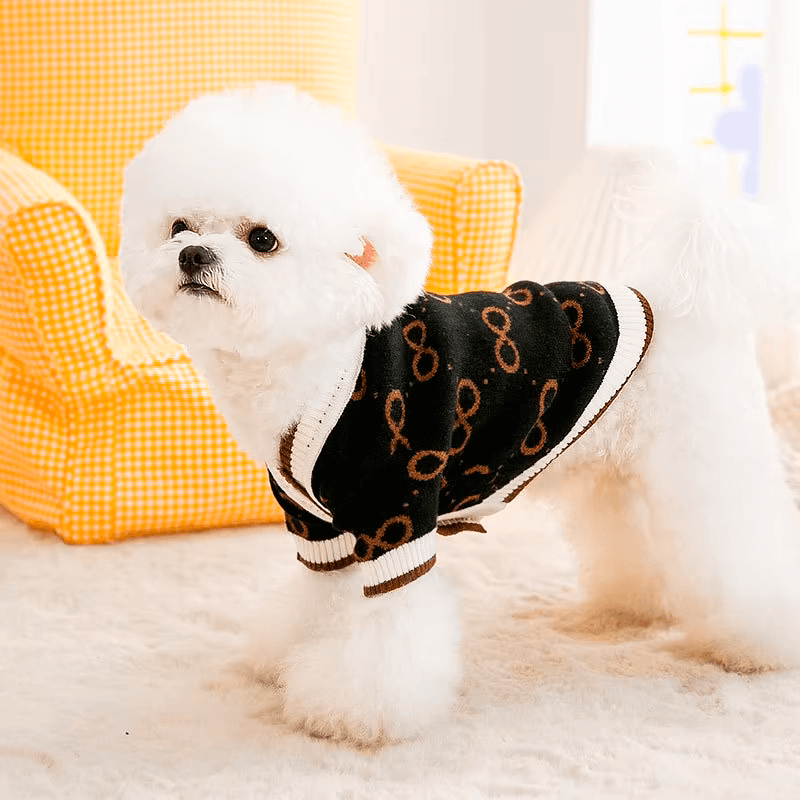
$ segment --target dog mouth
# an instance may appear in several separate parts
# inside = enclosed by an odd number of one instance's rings
[[[195,281],[188,281],[178,286],[178,292],[200,297],[209,297],[216,300],[223,301],[224,299],[220,293],[206,284]]]

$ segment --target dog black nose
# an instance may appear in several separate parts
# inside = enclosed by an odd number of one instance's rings
[[[195,245],[185,247],[181,250],[178,256],[178,262],[181,270],[189,276],[193,276],[204,268],[217,262],[217,256],[213,251],[206,247]]]

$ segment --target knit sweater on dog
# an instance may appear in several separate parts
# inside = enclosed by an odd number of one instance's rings
[[[349,365],[315,406],[304,410],[298,422],[275,443],[274,457],[268,464],[273,491],[286,516],[287,527],[296,539],[299,560],[313,570],[333,570],[361,561],[365,567],[365,594],[376,595],[406,584],[428,571],[435,562],[435,535],[482,529],[480,517],[499,510],[602,415],[640,362],[652,337],[653,321],[648,301],[632,289],[587,283],[538,284],[519,281],[501,293],[477,292],[446,296],[424,293],[387,327],[355,337]]]

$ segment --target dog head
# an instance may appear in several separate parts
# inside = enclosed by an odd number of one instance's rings
[[[127,167],[124,178],[120,264],[125,287],[137,310],[155,326],[191,349],[219,349],[257,357],[294,350],[389,322],[420,294],[429,263],[431,240],[429,227],[400,186],[386,161],[361,129],[338,112],[287,86],[260,85],[253,89],[230,91],[193,100],[151,139]]]

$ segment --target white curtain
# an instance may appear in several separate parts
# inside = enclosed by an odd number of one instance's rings
[[[800,224],[800,2],[796,0],[770,0],[766,47],[764,108],[762,120],[762,171],[760,199],[779,213],[786,223],[794,227]]]

